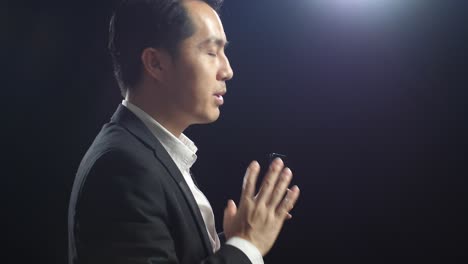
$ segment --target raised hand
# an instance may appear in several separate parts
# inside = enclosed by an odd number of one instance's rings
[[[229,200],[224,213],[223,227],[227,239],[234,236],[240,237],[249,241],[257,247],[263,256],[266,255],[273,245],[277,238],[285,220],[291,218],[290,212],[298,198],[300,192],[297,186],[287,189],[292,178],[292,171],[288,168],[284,168],[283,162],[280,158],[276,158],[271,164],[261,185],[259,192],[255,195],[255,189],[256,183],[260,169],[258,162],[254,161],[248,166],[244,179],[241,197],[238,209],[233,200]]]

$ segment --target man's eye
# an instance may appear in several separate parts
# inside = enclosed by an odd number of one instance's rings
[[[214,57],[218,56],[217,55],[216,53],[210,52],[209,51],[208,55]]]

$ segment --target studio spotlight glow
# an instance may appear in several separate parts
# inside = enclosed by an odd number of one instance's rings
[[[329,5],[332,7],[340,9],[346,9],[351,10],[355,9],[363,11],[364,10],[374,10],[382,8],[389,7],[386,5],[391,5],[392,0],[318,0],[317,2],[321,2],[322,5]],[[396,1],[398,0],[393,0],[393,2]]]
[[[336,19],[350,22],[351,23],[377,23],[397,17],[399,13],[405,9],[407,10],[415,3],[420,1],[414,0],[411,1],[407,0],[334,0],[308,0],[310,5],[322,14],[330,15]]]

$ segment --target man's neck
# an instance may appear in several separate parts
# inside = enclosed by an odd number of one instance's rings
[[[176,137],[179,138],[180,136],[187,127],[182,124],[178,124],[177,119],[172,116],[162,109],[158,109],[158,107],[163,106],[165,105],[156,103],[158,102],[153,102],[146,96],[140,96],[127,93],[125,100],[136,106],[142,110],[150,116]]]

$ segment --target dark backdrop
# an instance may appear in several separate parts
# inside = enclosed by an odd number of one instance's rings
[[[468,51],[466,1],[389,1],[340,0],[263,1],[227,0],[222,11],[222,19],[231,44],[227,52],[235,72],[235,78],[228,83],[228,92],[221,117],[215,124],[191,127],[186,133],[199,145],[198,160],[194,168],[198,181],[212,203],[220,229],[224,206],[228,198],[238,199],[244,169],[255,158],[265,165],[268,152],[278,152],[288,155],[287,162],[294,172],[294,181],[303,190],[300,200],[271,253],[266,258],[267,263],[421,263],[465,263],[468,248],[466,227],[467,147]],[[1,233],[5,263],[65,263],[67,243],[67,204],[75,171],[82,156],[103,124],[108,120],[121,99],[115,82],[106,48],[108,22],[114,1],[40,1],[3,3],[1,8],[3,73],[2,114],[2,191],[3,201]],[[379,2],[371,7],[365,7],[366,2]]]

